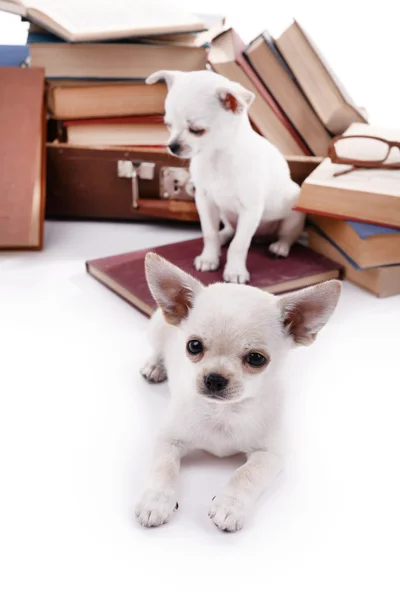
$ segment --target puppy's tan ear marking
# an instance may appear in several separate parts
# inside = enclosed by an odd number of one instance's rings
[[[153,84],[161,80],[164,80],[167,86],[168,90],[171,88],[174,82],[181,72],[179,71],[161,70],[155,72],[148,76],[144,83],[149,84]]]
[[[231,93],[227,92],[224,96],[223,93],[220,97],[220,102],[224,109],[230,111],[234,113],[240,112],[241,111],[241,107],[239,107],[239,103],[237,99]]]
[[[217,97],[222,107],[226,110],[235,114],[239,114],[249,107],[255,98],[254,94],[239,84],[230,81],[229,87],[217,89]]]
[[[173,325],[177,325],[188,316],[189,312],[193,306],[196,294],[200,292],[203,286],[200,282],[180,269],[158,255],[154,253],[147,253],[145,260],[145,268],[146,278],[151,292],[155,300],[162,311],[167,322]]]
[[[315,339],[318,333],[325,325],[333,313],[335,309],[339,299],[342,287],[340,282],[336,280],[332,280],[290,294],[286,294],[278,299],[278,303],[280,307],[282,316],[282,322],[286,331],[298,345],[310,345]]]

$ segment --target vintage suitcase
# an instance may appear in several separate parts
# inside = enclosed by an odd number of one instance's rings
[[[180,160],[159,149],[98,148],[73,147],[67,144],[49,143],[47,147],[47,193],[46,216],[50,218],[67,218],[121,220],[136,220],[147,217],[188,221],[199,221],[194,201],[194,191],[189,181],[188,162]]]
[[[90,219],[101,220],[136,220],[152,218],[165,220],[192,221],[199,221],[194,201],[194,190],[189,177],[189,161],[179,159],[170,155],[161,149],[144,148],[87,148],[54,142],[47,144],[47,193],[46,218]],[[321,159],[313,157],[287,157],[293,179],[301,184],[304,180],[319,163]]]

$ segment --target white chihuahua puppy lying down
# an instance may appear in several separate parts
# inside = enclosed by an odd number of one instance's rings
[[[140,373],[149,381],[162,382],[168,377],[171,396],[167,419],[158,439],[146,489],[136,509],[136,515],[141,524],[148,527],[160,525],[168,521],[177,504],[177,489],[181,458],[192,451],[201,449],[220,457],[244,453],[248,461],[234,473],[230,481],[213,499],[208,514],[217,527],[225,531],[239,530],[262,492],[281,467],[279,440],[282,402],[281,383],[285,357],[293,346],[311,344],[334,311],[341,291],[341,283],[334,280],[278,297],[252,287],[234,284],[218,283],[205,287],[195,279],[154,253],[148,253],[145,262],[148,285],[159,307],[151,321],[152,354]]]
[[[165,105],[165,122],[170,131],[169,148],[171,153],[183,158],[191,158],[190,170],[204,239],[204,250],[195,260],[195,268],[200,271],[215,271],[219,266],[221,246],[231,240],[224,272],[224,280],[228,282],[245,283],[251,279],[246,267],[247,252],[254,235],[275,235],[279,239],[269,246],[269,251],[278,256],[286,257],[292,244],[299,238],[304,226],[304,214],[292,210],[299,193],[299,186],[291,180],[288,164],[278,149],[252,129],[247,112],[248,108],[254,99],[254,94],[238,84],[210,71],[185,72],[173,71],[158,71],[147,78],[146,83],[154,83],[161,79],[166,81],[168,92]],[[225,227],[219,232],[220,221]]]

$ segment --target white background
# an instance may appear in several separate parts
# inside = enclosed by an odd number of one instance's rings
[[[175,600],[194,598],[349,599],[362,598],[399,599],[400,493],[399,489],[400,423],[399,363],[400,297],[379,300],[346,282],[338,311],[312,347],[293,351],[287,376],[287,429],[290,442],[286,471],[262,500],[244,532],[234,535],[220,534],[207,519],[208,504],[238,462],[199,456],[184,464],[179,509],[168,526],[155,530],[142,530],[134,521],[133,508],[141,488],[149,450],[168,401],[167,385],[148,386],[137,372],[147,348],[145,318],[85,274],[84,260],[200,235],[195,228],[120,224],[46,224],[46,250],[41,253],[0,253],[0,596],[6,600],[34,598],[60,600],[153,598],[169,596]],[[357,102],[368,109],[372,122],[399,128],[398,17],[395,2],[378,2],[371,9],[357,2],[279,2],[258,8],[255,1],[236,3],[216,0],[184,3],[187,8],[226,13],[246,41],[268,26],[275,35],[292,14],[304,23]],[[0,14],[0,42],[24,42],[24,31],[17,19]]]

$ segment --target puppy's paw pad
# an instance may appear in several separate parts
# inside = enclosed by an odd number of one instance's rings
[[[141,368],[140,372],[143,377],[150,382],[155,383],[161,383],[167,379],[167,373],[164,364],[161,362],[156,363],[149,361]]]
[[[216,495],[213,500],[208,515],[213,522],[221,531],[234,532],[241,530],[244,524],[246,513],[242,502],[233,497],[224,495]]]
[[[250,274],[245,267],[235,268],[236,267],[231,268],[228,264],[224,271],[224,281],[228,283],[232,283],[245,284],[249,282],[250,278]]]
[[[219,265],[219,259],[215,257],[208,257],[201,255],[196,257],[194,261],[194,265],[197,270],[203,272],[210,271],[214,271],[218,269]]]
[[[284,241],[280,240],[276,242],[272,243],[269,247],[269,252],[275,255],[275,256],[286,257],[289,255],[290,247],[288,243]]]
[[[166,523],[174,511],[178,509],[178,504],[175,499],[164,493],[154,490],[148,490],[143,495],[141,500],[136,507],[135,513],[136,517],[142,526],[147,527],[156,527]]]

